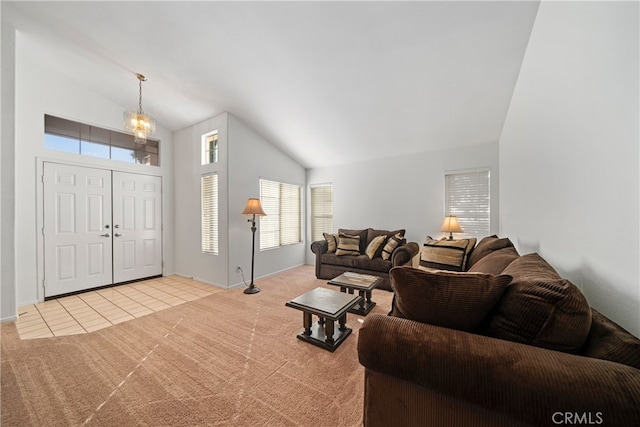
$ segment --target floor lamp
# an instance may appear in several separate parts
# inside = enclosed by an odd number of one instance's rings
[[[249,198],[246,206],[242,214],[245,215],[252,215],[252,217],[247,221],[252,223],[251,229],[252,233],[252,247],[251,270],[251,281],[248,288],[247,287],[244,291],[245,294],[254,294],[260,292],[259,288],[255,286],[254,281],[254,269],[255,247],[255,241],[256,223],[255,219],[256,215],[260,216],[264,216],[266,215],[262,208],[261,204],[259,199],[255,198]]]

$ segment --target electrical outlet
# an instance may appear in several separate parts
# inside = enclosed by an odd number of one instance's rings
[[[238,274],[242,273],[242,268],[239,266],[237,266],[236,269],[236,273]]]

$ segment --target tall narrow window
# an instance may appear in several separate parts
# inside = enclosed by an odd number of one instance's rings
[[[261,203],[266,216],[260,218],[260,249],[267,249],[301,242],[302,229],[301,200],[301,186],[260,179],[260,193]]]
[[[456,215],[463,232],[456,236],[481,238],[490,235],[490,170],[480,170],[476,171],[445,173],[445,215]]]
[[[315,241],[323,239],[323,233],[333,233],[333,213],[332,190],[332,184],[323,184],[321,185],[316,185],[311,187],[311,235],[312,241]]]
[[[213,132],[209,133],[202,136],[202,165],[210,164],[218,162],[218,131]]]
[[[201,190],[202,208],[201,221],[202,249],[202,253],[219,254],[218,211],[218,174],[214,174],[201,175]]]

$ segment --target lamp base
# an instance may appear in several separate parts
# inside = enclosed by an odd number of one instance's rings
[[[254,294],[260,292],[260,289],[257,287],[252,283],[251,283],[248,288],[246,288],[243,292],[246,294]]]

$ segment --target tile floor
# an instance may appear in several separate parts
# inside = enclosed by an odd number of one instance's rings
[[[222,291],[222,289],[178,276],[167,276],[98,290],[46,301],[42,303],[22,307],[18,309],[19,317],[16,324],[21,340],[87,333],[142,316]]]

